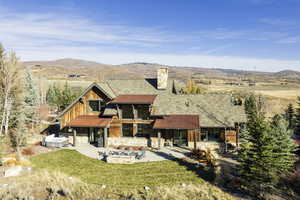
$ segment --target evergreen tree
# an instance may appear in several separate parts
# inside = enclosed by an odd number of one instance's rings
[[[26,126],[26,120],[27,122],[26,115],[27,115],[26,110],[25,95],[24,90],[23,92],[21,88],[19,92],[16,96],[13,105],[14,110],[13,108],[11,115],[11,122],[10,127],[11,127],[9,135],[10,135],[10,139],[12,147],[15,151],[17,156],[18,161],[21,157],[21,146],[27,145],[26,144],[28,132],[28,128]]]
[[[37,116],[37,110],[39,102],[38,101],[38,94],[37,90],[36,85],[32,77],[32,75],[29,68],[26,68],[25,75],[24,94],[25,92],[25,107],[26,119],[30,121],[36,120]]]
[[[286,173],[293,165],[295,161],[295,156],[293,152],[297,151],[296,150],[296,146],[295,143],[292,138],[292,132],[288,127],[288,123],[284,118],[279,115],[275,115],[272,120],[271,125],[272,130],[271,134],[274,138],[275,139],[274,152],[275,153],[277,162],[276,162],[274,167],[278,170],[278,173]]]
[[[257,118],[261,113],[261,109],[260,111],[261,106],[258,106],[258,100],[257,102],[256,97],[253,93],[245,98],[245,111],[247,118],[247,125],[251,126]],[[247,128],[242,130],[240,134],[240,142],[243,143],[248,142],[250,138],[250,127]]]
[[[66,82],[63,89],[61,93],[60,106],[60,108],[63,110],[64,109],[74,101],[76,97],[75,93],[73,92],[72,91],[68,83],[69,82]]]
[[[247,116],[248,122],[249,123],[255,119],[256,119],[256,118],[258,114],[258,108],[256,102],[256,96],[255,98],[254,94],[252,94],[246,98],[245,101],[245,112]]]
[[[288,107],[286,111],[286,115],[288,123],[288,127],[291,129],[294,129],[295,127],[295,114],[296,116],[295,110],[293,106],[294,105],[290,103],[288,106]]]
[[[295,129],[294,127],[295,131],[295,134],[298,136],[300,136],[300,97],[298,97],[298,102],[297,100],[298,108],[296,109],[295,120]]]
[[[246,132],[246,140],[241,146],[239,153],[240,164],[239,165],[239,170],[243,185],[249,190],[258,194],[269,189],[278,182],[280,174],[286,172],[291,166],[294,161],[292,156],[293,146],[290,136],[290,133],[287,129],[286,125],[282,119],[277,116],[275,117],[271,124],[266,120],[262,111],[261,101],[257,99],[252,95],[245,100],[245,112],[246,110],[248,120],[245,132]]]
[[[270,133],[271,129],[269,125],[265,120],[263,116],[258,115],[251,117],[252,121],[247,124],[247,130],[249,134],[248,141],[247,143],[241,145],[240,156],[240,162],[239,169],[243,183],[248,189],[259,194],[263,191],[270,188],[271,186],[277,182],[276,169],[273,167],[276,161],[274,158],[274,146],[275,140]]]
[[[62,89],[58,87],[54,84],[51,86],[49,88],[47,92],[47,102],[49,105],[56,106],[60,111],[64,109],[74,101],[78,95],[78,92],[74,92],[69,85],[68,82],[66,82]],[[80,88],[80,92],[82,91]]]
[[[295,125],[295,111],[293,105],[290,103],[287,108],[286,111],[285,115],[288,122],[288,127],[289,129],[293,129]]]
[[[53,106],[56,105],[56,101],[55,101],[57,93],[56,95],[56,87],[53,83],[53,85],[50,85],[48,90],[47,91],[46,96],[46,100],[48,104]]]

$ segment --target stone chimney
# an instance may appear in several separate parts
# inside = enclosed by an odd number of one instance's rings
[[[166,89],[167,88],[168,80],[168,68],[166,67],[162,67],[158,69],[157,72],[157,89],[162,90]]]

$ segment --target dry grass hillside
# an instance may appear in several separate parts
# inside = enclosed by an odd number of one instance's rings
[[[48,78],[53,79],[67,78],[71,74],[84,74],[90,79],[100,78],[113,79],[128,79],[135,78],[152,77],[156,75],[156,69],[164,65],[152,63],[143,63],[139,62],[120,65],[115,65],[103,64],[95,62],[76,59],[59,59],[61,60],[47,61],[39,61],[23,62],[24,66],[32,66],[35,72],[40,75],[45,76]],[[240,79],[251,79],[255,78],[258,80],[276,80],[281,79],[283,80],[288,79],[296,81],[300,81],[300,72],[288,70],[274,73],[247,71],[227,69],[213,68],[206,68],[182,66],[168,66],[170,70],[169,76],[172,78],[181,79],[193,78],[197,79],[203,76],[210,78],[239,80]]]
[[[208,183],[203,183],[198,185],[192,184],[183,186],[178,184],[173,186],[152,188],[149,190],[141,190],[121,191],[100,185],[87,184],[76,178],[65,175],[61,173],[50,173],[46,171],[35,172],[35,173],[13,178],[9,178],[0,180],[0,199],[5,200],[19,199],[28,200],[38,199],[41,200],[60,200],[64,199],[67,200],[119,200],[150,199],[171,200],[169,199],[184,200],[194,199],[197,200],[237,200],[242,198],[235,197]]]

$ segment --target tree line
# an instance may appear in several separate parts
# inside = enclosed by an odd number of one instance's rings
[[[25,68],[20,64],[19,59],[13,51],[7,52],[0,43],[0,123],[1,121],[0,130],[0,140],[7,136],[10,140],[11,145],[17,153],[17,158],[21,157],[20,156],[20,146],[26,142],[28,132],[28,128],[27,124],[31,123],[37,119],[38,115],[37,108],[39,104],[39,99],[37,93],[37,89],[31,73],[30,68]]]
[[[55,83],[49,86],[49,88],[47,91],[46,96],[46,100],[49,105],[57,107],[58,112],[62,111],[63,110],[75,100],[82,92],[83,91],[82,88],[79,88],[79,90],[72,90],[67,81],[64,85],[63,87],[60,87],[56,84]]]
[[[42,100],[39,94],[39,89],[36,82],[33,78],[30,67],[25,67],[20,64],[19,59],[13,51],[6,51],[0,42],[0,124],[0,151],[2,150],[1,145],[4,141],[9,142],[16,153],[18,159],[20,159],[20,150],[21,146],[25,145],[30,131],[39,119],[39,114],[38,110]],[[74,92],[70,87],[67,81],[62,88],[54,84],[50,86],[47,92],[47,103],[50,105],[57,106],[59,111],[63,110],[66,107],[71,104],[81,91],[81,89]]]

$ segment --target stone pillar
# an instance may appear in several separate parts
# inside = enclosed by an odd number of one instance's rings
[[[104,146],[105,148],[108,147],[108,141],[107,143],[108,139],[107,141],[108,133],[108,129],[106,126],[104,129]]]
[[[77,136],[76,128],[73,128],[73,146],[76,146],[76,136],[77,138],[76,134]]]
[[[159,150],[161,146],[161,132],[162,131],[158,130],[158,146]]]

